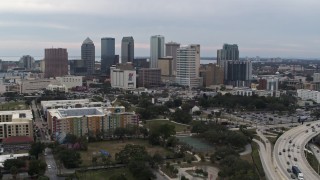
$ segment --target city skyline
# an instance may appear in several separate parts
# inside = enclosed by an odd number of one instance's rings
[[[317,9],[320,5],[320,1],[310,0],[305,2],[284,0],[279,2],[275,0],[264,2],[249,0],[240,1],[232,0],[227,2],[220,0],[200,0],[196,3],[190,0],[183,1],[179,0],[173,2],[168,0],[156,1],[138,0],[134,1],[124,0],[120,2],[96,0],[88,2],[84,0],[55,1],[41,0],[17,0],[13,2],[8,0],[3,0],[0,4],[0,31],[1,35],[0,56],[21,56],[27,54],[34,56],[43,56],[43,49],[52,47],[67,48],[70,56],[81,56],[81,44],[84,38],[90,37],[96,46],[96,54],[100,54],[101,45],[99,40],[104,37],[114,37],[116,41],[116,54],[121,54],[121,39],[125,36],[132,36],[135,40],[135,56],[148,56],[150,51],[149,37],[158,34],[163,35],[168,42],[173,41],[184,45],[191,44],[201,44],[201,56],[214,57],[223,43],[238,44],[241,57],[249,56],[276,57],[319,58],[320,37],[318,34],[320,26],[316,23],[320,13]]]

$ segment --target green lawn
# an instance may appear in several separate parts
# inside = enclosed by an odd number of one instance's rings
[[[127,180],[135,180],[135,179],[131,173],[127,168],[121,168],[117,169],[101,170],[93,171],[81,172],[77,172],[77,174],[79,178],[79,180],[105,180],[109,179],[113,176],[115,175],[124,174]]]
[[[87,166],[92,165],[92,158],[94,154],[98,154],[101,149],[106,151],[110,153],[111,155],[113,160],[114,160],[115,154],[122,150],[125,146],[127,144],[131,144],[140,145],[146,147],[147,152],[152,155],[157,152],[158,152],[164,155],[165,155],[169,153],[172,153],[160,146],[151,146],[148,142],[147,140],[139,139],[134,139],[130,140],[124,140],[123,142],[119,140],[115,141],[109,141],[99,142],[89,143],[88,146],[88,150],[84,152],[85,151],[80,151],[82,161],[82,165],[80,166]]]
[[[262,176],[264,179],[265,175],[264,170],[262,165],[259,153],[259,147],[257,143],[255,142],[253,142],[251,143],[252,147],[252,152],[251,154],[253,161],[254,164],[257,169],[258,172],[261,178]]]
[[[188,130],[189,126],[190,125],[187,125],[177,124],[168,120],[149,120],[151,121],[146,121],[146,125],[145,126],[150,129],[156,128],[160,126],[160,125],[167,124],[174,125],[175,127],[176,132],[185,132],[183,131]]]
[[[1,103],[0,106],[0,111],[13,110],[25,110],[29,108],[25,105],[25,103],[23,102],[9,102],[5,103]]]

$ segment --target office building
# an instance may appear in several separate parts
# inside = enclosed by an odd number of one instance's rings
[[[164,47],[165,41],[165,40],[164,36],[158,35],[154,35],[156,36],[151,36],[150,41],[150,68],[157,68],[157,63],[158,59],[164,57],[165,53]]]
[[[61,85],[61,83],[55,79],[35,79],[33,80],[22,80],[21,85],[21,93],[23,93],[30,94],[35,92],[42,91],[42,90],[47,88],[49,84],[54,85]]]
[[[142,68],[138,70],[138,87],[143,87],[148,88],[153,87],[157,87],[161,85],[161,69],[155,68]]]
[[[126,68],[129,67],[125,65],[123,66],[112,66],[110,69],[110,75],[111,83],[111,87],[116,88],[118,88],[128,90],[132,90],[136,88],[136,70],[132,69],[134,68]],[[132,65],[130,66],[132,67]]]
[[[229,44],[224,44],[222,49],[217,50],[217,63],[220,67],[224,67],[225,62],[229,60],[239,60],[239,54],[238,45],[234,44],[233,45]]]
[[[199,78],[200,58],[200,45],[190,45],[186,47],[182,47],[177,50],[177,69],[176,82],[181,85],[186,86],[190,87],[188,88],[198,87],[202,85],[201,80],[201,78]]]
[[[67,49],[59,48],[48,48],[50,49],[45,49],[45,77],[48,78],[52,77],[63,76],[68,75],[68,56]]]
[[[83,77],[81,76],[73,76],[69,75],[71,76],[57,77],[56,76],[56,80],[61,83],[60,84],[64,85],[69,89],[76,87],[83,86]]]
[[[161,71],[161,78],[162,82],[174,83],[175,77],[173,74],[173,58],[170,56],[168,57],[159,58],[158,63],[158,67]]]
[[[86,75],[90,75],[94,74],[95,70],[95,46],[92,40],[89,37],[84,40],[82,45],[81,48],[81,58],[84,62],[86,70]]]
[[[223,69],[217,65],[215,64],[210,63],[208,64],[204,64],[200,66],[199,75],[199,76],[203,78],[203,86],[205,87],[209,87],[213,85],[220,85],[224,83],[224,76]]]
[[[110,75],[110,68],[115,62],[115,38],[106,37],[101,39],[101,73],[104,75]]]
[[[224,67],[224,72],[225,84],[230,85],[232,85],[238,87],[248,87],[251,85],[252,73],[252,62],[250,61],[238,61],[228,60],[230,61],[226,61]]]
[[[0,139],[17,136],[27,136],[33,138],[33,133],[32,118],[33,118],[31,110],[20,110],[16,111],[0,111]]]
[[[172,69],[173,67],[173,74],[176,75],[176,67],[177,61],[176,63],[177,57],[177,51],[180,47],[180,44],[175,42],[170,42],[168,43],[165,44],[166,49],[165,47],[165,52],[166,56],[170,56],[173,58],[173,62],[172,65],[173,63]]]
[[[133,65],[136,69],[145,68],[149,68],[150,66],[150,62],[148,62],[146,58],[135,58],[133,61]]]
[[[128,37],[123,37],[121,45],[121,63],[133,62],[134,56],[134,40],[132,36]]]
[[[69,60],[69,73],[70,75],[81,76],[86,76],[87,74],[87,69],[85,63],[85,61],[80,59],[76,59],[74,60]]]
[[[110,110],[102,108],[85,108],[63,109],[54,109],[48,110],[48,124],[49,128],[56,139],[61,134],[71,134],[75,135],[79,137],[84,136],[90,136],[95,137],[103,132],[103,136],[106,137],[112,136],[115,129],[118,128],[122,128],[137,127],[139,122],[138,116],[133,112],[123,112],[123,107],[115,108]]]
[[[20,59],[19,63],[19,67],[24,68],[27,70],[33,70],[34,66],[34,59],[33,57],[29,55],[24,55],[26,56],[22,56]]]

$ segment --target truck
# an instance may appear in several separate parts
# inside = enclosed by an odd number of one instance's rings
[[[295,173],[295,177],[296,176],[298,180],[304,180],[303,174],[299,169],[297,166],[292,166],[292,171],[294,175]]]

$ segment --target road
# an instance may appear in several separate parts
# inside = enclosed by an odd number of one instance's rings
[[[47,155],[45,156],[45,160],[47,164],[47,170],[45,174],[45,175],[49,177],[50,180],[61,180],[65,178],[59,177],[56,175],[58,172],[57,166],[52,153],[51,150],[52,149],[46,148],[45,151]]]
[[[320,153],[320,148],[319,148],[315,145],[311,143],[309,143],[309,148],[310,146],[311,150],[315,156],[318,161],[319,163],[320,161],[320,155],[319,151]],[[319,168],[318,166],[318,173],[320,169]]]
[[[307,161],[304,152],[304,147],[312,138],[318,134],[318,132],[312,132],[311,126],[315,126],[317,130],[318,128],[314,125],[320,123],[320,121],[316,121],[312,122],[308,122],[303,125],[294,128],[284,133],[277,141],[274,147],[273,154],[273,159],[275,164],[282,179],[291,179],[291,175],[287,170],[292,168],[292,165],[297,165],[303,174],[305,179],[309,180],[320,179],[320,177],[311,167]],[[310,126],[306,126],[306,124],[310,124]],[[305,131],[308,130],[308,132]]]

